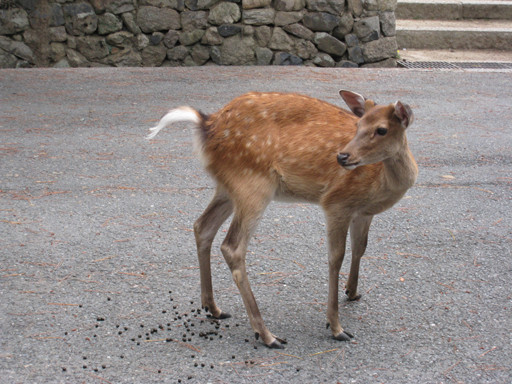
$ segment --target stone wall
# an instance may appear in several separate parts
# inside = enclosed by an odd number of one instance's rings
[[[0,0],[0,68],[8,68],[42,66],[49,67],[122,66],[190,66],[211,64],[228,65],[314,65],[323,67],[394,66],[397,47],[395,36],[395,0],[126,0]]]

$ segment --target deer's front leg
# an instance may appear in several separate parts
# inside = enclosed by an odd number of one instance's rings
[[[372,221],[373,216],[357,216],[352,221],[350,225],[350,232],[352,253],[352,257],[350,271],[345,293],[348,295],[348,299],[352,301],[361,299],[361,296],[357,291],[360,263],[361,259],[366,249],[369,229]]]
[[[335,340],[346,341],[350,340],[353,336],[342,328],[339,319],[339,308],[338,304],[339,294],[339,272],[344,258],[346,242],[346,238],[348,230],[348,224],[347,220],[332,217],[328,217],[329,260],[329,289],[328,298],[327,321],[327,326],[331,328]]]

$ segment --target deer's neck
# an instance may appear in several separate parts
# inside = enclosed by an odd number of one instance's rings
[[[388,190],[401,191],[405,192],[408,189],[415,183],[418,173],[418,167],[405,139],[404,145],[397,155],[384,161],[384,172],[383,174],[386,186]]]

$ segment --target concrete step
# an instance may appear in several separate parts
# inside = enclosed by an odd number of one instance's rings
[[[442,49],[475,50],[483,49],[512,51],[512,20],[507,20],[396,20],[396,36],[399,49],[403,48],[412,49]]]
[[[482,50],[429,50],[407,49],[399,50],[399,59],[404,61],[413,62],[458,62],[495,63],[512,63],[512,51]]]
[[[494,0],[398,0],[397,6],[395,14],[397,19],[421,19],[426,20],[430,19],[443,20],[482,19],[503,19],[512,20],[512,1]]]

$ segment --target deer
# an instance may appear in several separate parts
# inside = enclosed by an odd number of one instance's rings
[[[150,132],[148,139],[154,138],[161,129],[177,122],[188,122],[197,126],[195,142],[203,166],[216,183],[213,199],[193,225],[200,271],[201,305],[214,319],[224,319],[232,316],[219,308],[214,299],[211,271],[211,249],[213,240],[222,224],[233,214],[227,234],[221,245],[221,251],[242,298],[255,337],[271,348],[283,348],[287,341],[272,334],[265,324],[249,282],[246,266],[246,254],[249,242],[267,206],[272,200],[299,201],[317,204],[322,207],[325,215],[328,244],[328,283],[327,328],[331,328],[333,339],[341,341],[350,341],[354,336],[341,326],[338,309],[340,268],[344,259],[347,237],[350,232],[352,256],[345,292],[349,301],[359,300],[358,285],[360,261],[367,247],[369,230],[373,216],[388,209],[398,202],[415,182],[418,174],[418,167],[408,145],[406,130],[413,122],[414,116],[410,106],[399,101],[386,105],[379,105],[355,92],[343,90],[338,92],[351,111],[312,97],[295,93],[251,92],[235,98],[217,112],[207,115],[189,106],[182,106],[167,112]]]

